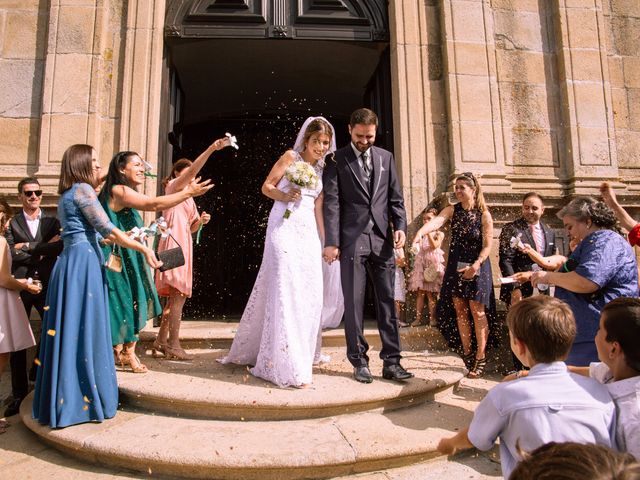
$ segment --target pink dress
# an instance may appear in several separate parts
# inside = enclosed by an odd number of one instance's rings
[[[35,341],[24,306],[21,300],[19,293],[16,291],[0,287],[0,353],[4,353],[13,352],[25,349],[35,345]],[[11,270],[11,257],[8,245],[5,245],[5,261],[8,269]],[[7,243],[4,238],[0,236],[0,243]]]
[[[409,282],[409,291],[417,291],[419,290],[433,292],[440,292],[443,280],[444,272],[444,253],[442,249],[438,248],[431,248],[428,237],[425,235],[422,240],[421,248],[414,260],[414,267],[410,275]],[[434,268],[437,272],[436,280],[429,282],[425,280],[424,275],[425,268]]]
[[[167,297],[170,293],[169,286],[174,288],[190,298],[192,294],[193,272],[193,243],[191,231],[191,225],[200,218],[193,198],[189,198],[176,206],[163,211],[163,216],[173,236],[182,248],[185,261],[184,265],[164,272],[156,271],[155,283],[159,295]],[[170,249],[177,246],[171,237],[160,238],[158,246],[158,251]],[[166,195],[176,193],[173,187],[175,179],[169,182],[165,190]]]

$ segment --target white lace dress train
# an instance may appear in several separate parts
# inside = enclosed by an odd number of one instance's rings
[[[314,211],[315,200],[322,188],[320,180],[314,190],[302,189],[302,197],[291,210],[290,218],[283,218],[287,203],[275,201],[269,216],[262,263],[229,353],[221,362],[255,366],[249,372],[282,387],[295,386],[312,383],[312,366],[321,320],[323,301],[322,252]],[[279,189],[286,191],[292,186],[284,176],[278,184]]]

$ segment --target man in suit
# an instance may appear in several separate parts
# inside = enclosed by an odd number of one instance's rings
[[[369,369],[367,352],[369,347],[363,332],[363,312],[367,269],[370,274],[374,288],[378,329],[382,340],[383,378],[395,380],[404,380],[414,377],[400,365],[400,354],[399,335],[394,300],[394,278],[395,266],[393,249],[403,247],[406,239],[406,216],[403,199],[398,180],[393,156],[390,152],[374,146],[378,120],[376,114],[369,109],[361,108],[351,114],[349,129],[352,143],[336,151],[334,158],[328,160],[323,173],[325,240],[323,258],[330,263],[340,258],[342,287],[345,301],[345,329],[348,358],[354,368],[354,378],[361,383],[371,383],[373,378]]]
[[[505,225],[502,229],[499,239],[499,266],[503,277],[512,276],[515,272],[532,271],[534,262],[530,257],[516,248],[511,246],[511,238],[515,237],[534,248],[544,257],[556,254],[555,232],[546,225],[540,221],[545,209],[542,197],[533,191],[524,195],[522,202],[522,216],[518,219]],[[501,285],[500,294],[500,299],[509,307],[526,297],[530,297],[533,293],[533,287],[530,282],[522,284],[514,283]],[[514,366],[519,370],[523,368],[522,364],[513,356]]]
[[[43,319],[48,280],[56,260],[63,247],[60,237],[60,223],[55,217],[47,216],[40,208],[43,193],[37,178],[28,177],[21,180],[18,185],[18,198],[22,204],[22,211],[13,217],[6,232],[6,238],[12,252],[12,272],[15,278],[31,278],[41,280],[43,288],[40,293],[35,295],[24,290],[20,295],[28,316],[34,307]],[[6,408],[5,417],[17,414],[22,399],[28,394],[28,378],[35,380],[35,369],[33,365],[27,375],[27,349],[11,353],[10,361],[12,378],[12,390],[13,402]]]

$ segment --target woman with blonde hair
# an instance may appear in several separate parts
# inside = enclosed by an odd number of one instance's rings
[[[481,186],[476,176],[468,171],[457,176],[454,183],[454,190],[458,203],[446,207],[434,218],[423,225],[416,234],[413,240],[414,245],[420,244],[423,236],[442,227],[447,221],[451,221],[451,237],[449,253],[437,311],[439,326],[452,348],[459,350],[461,343],[462,357],[469,371],[468,378],[480,378],[486,369],[486,352],[489,341],[489,334],[495,330],[489,325],[495,321],[495,300],[492,282],[492,271],[489,259],[493,236],[493,220],[484,199]],[[473,349],[474,342],[476,347],[475,353]]]

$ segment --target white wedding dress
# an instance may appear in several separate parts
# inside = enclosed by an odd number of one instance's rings
[[[255,366],[249,371],[255,376],[262,378],[282,387],[297,386],[312,383],[312,366],[321,324],[323,297],[322,249],[314,212],[315,200],[322,190],[322,169],[316,166],[319,181],[315,189],[301,189],[302,197],[291,209],[290,218],[283,218],[288,203],[275,201],[269,216],[262,263],[229,353],[221,362]],[[287,191],[293,186],[284,176],[277,185],[278,190]]]

